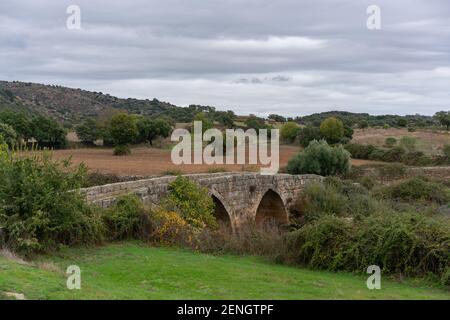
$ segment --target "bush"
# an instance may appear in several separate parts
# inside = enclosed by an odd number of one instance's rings
[[[382,268],[383,272],[401,274],[409,276],[421,276],[432,273],[442,276],[450,262],[449,248],[450,238],[450,230],[448,222],[441,223],[438,219],[430,218],[418,213],[398,213],[396,214],[379,214],[367,217],[357,224],[355,230],[355,236],[348,252],[348,270],[362,270],[369,265],[378,265]],[[353,265],[349,262],[354,260]]]
[[[350,171],[350,155],[342,146],[330,147],[326,141],[320,140],[322,141],[312,141],[309,145],[303,152],[299,153],[289,160],[287,167],[287,171],[291,174],[297,174],[310,173],[328,176],[326,175],[344,174]]]
[[[415,213],[384,214],[380,213],[365,217],[360,220],[353,221],[343,218],[331,216],[324,216],[314,222],[286,235],[285,240],[286,245],[279,258],[282,261],[320,269],[353,271],[362,272],[370,265],[379,265],[384,273],[399,274],[410,276],[421,276],[433,273],[441,277],[443,283],[448,283],[448,266],[450,262],[449,248],[450,238],[450,226],[447,221],[440,221]]]
[[[103,217],[109,233],[109,238],[113,240],[131,238],[147,238],[149,231],[143,229],[148,224],[149,216],[140,199],[136,195],[130,194],[119,197],[114,205],[104,211]]]
[[[178,213],[171,211],[167,211],[161,208],[152,209],[151,217],[152,229],[150,239],[153,242],[162,245],[179,245],[190,246],[195,242],[194,231]]]
[[[388,137],[387,139],[386,137],[385,143],[386,147],[389,147],[390,148],[396,145],[397,141],[396,138],[392,137]]]
[[[450,144],[445,144],[443,147],[443,153],[445,158],[450,159]]]
[[[213,228],[216,227],[216,220],[213,214],[214,212],[214,204],[212,198],[208,195],[208,191],[204,188],[199,187],[197,184],[182,176],[178,176],[169,186],[169,195],[162,202],[164,208],[168,211],[173,211],[178,213],[187,223],[196,228],[201,229],[208,226]]]
[[[406,175],[406,167],[402,164],[398,163],[395,163],[391,164],[386,164],[378,167],[378,172],[381,177],[385,179],[397,179],[402,177]]]
[[[408,201],[426,201],[435,202],[439,204],[445,204],[450,201],[450,194],[448,189],[443,185],[439,183],[428,181],[423,178],[415,177],[391,186],[385,187],[378,191],[378,194],[385,198]]]
[[[305,222],[315,220],[324,215],[337,215],[339,216],[347,214],[347,198],[338,191],[338,187],[332,184],[310,183],[305,189],[300,198],[295,204],[296,218],[302,218]]]
[[[353,231],[351,222],[348,219],[331,216],[324,216],[316,221],[286,235],[286,246],[285,251],[281,253],[281,259],[286,262],[319,269],[338,270],[345,267],[342,255],[348,245],[351,241]]]
[[[396,146],[384,152],[383,156],[379,159],[377,159],[383,161],[388,162],[398,162],[402,161],[405,154],[405,150],[402,147]]]
[[[365,145],[353,143],[354,144],[348,144],[344,146],[346,150],[350,152],[352,158],[361,159],[369,159],[369,155],[374,151],[378,149],[374,146],[370,144]]]
[[[99,212],[86,204],[84,196],[75,190],[81,186],[85,170],[84,166],[80,166],[73,172],[68,170],[70,165],[69,161],[59,162],[52,161],[48,155],[23,158],[15,157],[8,153],[3,145],[0,151],[0,210],[0,227],[3,231],[6,245],[12,250],[26,255],[54,249],[59,245],[87,244],[101,242],[104,231],[104,225]]]
[[[417,141],[414,137],[407,136],[403,136],[400,140],[399,145],[404,148],[408,151],[410,152],[415,151],[416,147]]]
[[[118,145],[114,147],[113,154],[117,156],[122,156],[131,154],[131,149],[129,145]]]
[[[371,190],[376,186],[376,181],[373,177],[367,176],[361,177],[360,184],[366,188],[366,189]]]

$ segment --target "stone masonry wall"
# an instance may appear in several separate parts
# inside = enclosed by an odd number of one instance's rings
[[[322,181],[322,177],[315,175],[290,175],[286,174],[270,175],[262,175],[255,173],[217,173],[213,174],[194,174],[185,176],[202,186],[207,188],[210,194],[214,196],[221,201],[228,213],[233,227],[235,227],[250,220],[254,221],[258,207],[265,193],[271,190],[280,196],[287,210],[295,198],[297,198],[307,184],[313,181]],[[175,175],[127,182],[117,183],[83,189],[81,190],[85,193],[88,202],[104,207],[108,207],[121,195],[132,193],[136,194],[143,199],[144,203],[158,203],[161,199],[167,195],[169,184],[176,179]]]

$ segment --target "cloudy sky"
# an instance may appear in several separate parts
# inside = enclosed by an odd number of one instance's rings
[[[276,113],[292,116],[330,110],[344,110],[377,114],[430,114],[443,109],[450,109],[450,0],[203,0],[70,0],[0,0],[0,79],[56,84],[98,91],[122,97],[156,98],[179,105],[199,104],[212,105],[225,110],[230,109],[240,114],[255,113],[261,115]],[[379,5],[381,12],[381,30],[369,30],[366,25],[368,5]],[[75,4],[81,8],[81,30],[67,29],[67,6]]]

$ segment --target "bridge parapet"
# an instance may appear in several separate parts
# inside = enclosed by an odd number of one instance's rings
[[[268,214],[268,209],[261,208],[262,203],[268,207],[274,207],[270,210],[277,211],[284,209],[288,220],[288,210],[292,203],[300,194],[308,183],[322,181],[323,177],[316,175],[291,175],[287,174],[263,175],[257,173],[245,172],[228,173],[200,174],[184,175],[209,190],[210,195],[222,204],[228,214],[232,226],[235,227],[247,221],[256,221],[258,213]],[[143,199],[144,203],[157,203],[168,194],[168,189],[171,182],[175,180],[176,176],[164,176],[153,178],[98,186],[82,189],[88,202],[104,207],[108,207],[121,195],[132,193],[136,194]]]

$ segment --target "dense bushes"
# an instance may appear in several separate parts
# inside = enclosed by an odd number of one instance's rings
[[[327,178],[324,184],[312,184],[307,187],[297,204],[296,214],[302,216],[302,223],[298,225],[299,229],[285,235],[285,243],[278,258],[279,261],[317,268],[332,270],[342,270],[362,272],[370,265],[378,265],[387,273],[420,276],[432,273],[441,277],[443,283],[448,285],[448,267],[450,263],[450,221],[445,217],[430,216],[423,213],[396,211],[383,201],[375,199],[368,190],[361,189],[350,182],[343,182],[336,178]],[[412,179],[396,186],[396,190],[406,188],[408,192],[402,191],[401,195],[406,199],[422,199],[416,194],[421,192],[427,195],[423,200],[434,201],[441,196],[430,197],[432,188],[443,189],[435,185],[416,185],[416,180]],[[389,192],[388,197],[397,197],[396,193]]]
[[[149,219],[148,214],[149,214],[138,197],[130,194],[120,197],[113,206],[103,211],[103,218],[107,228],[108,238],[113,240],[131,238],[144,238],[149,234],[149,230],[143,230],[148,224]]]
[[[351,154],[352,158],[382,161],[387,162],[401,162],[408,165],[417,165],[421,166],[426,165],[436,165],[449,163],[449,160],[444,156],[426,156],[423,152],[417,151],[415,147],[416,143],[414,139],[402,139],[400,145],[391,147],[387,149],[378,148],[373,145],[369,144],[366,145],[353,143],[347,144],[343,147]]]
[[[328,145],[326,141],[320,140],[322,141],[312,141],[306,149],[289,160],[287,167],[287,171],[291,174],[313,173],[326,176],[331,175],[347,173],[350,169],[350,154],[340,146],[332,147]]]
[[[217,224],[213,215],[214,209],[214,204],[212,198],[208,195],[207,191],[185,177],[179,176],[169,186],[169,194],[167,198],[163,200],[163,205],[167,211],[174,211],[180,214],[181,217],[188,223],[194,227],[203,228],[207,226],[213,227]]]
[[[13,157],[3,146],[0,152],[0,228],[3,229],[5,244],[13,250],[26,254],[48,250],[56,247],[60,244],[78,244],[93,243],[101,241],[103,233],[103,224],[99,213],[87,205],[81,195],[77,192],[69,192],[80,186],[85,169],[80,166],[74,173],[67,170],[69,164],[65,162],[54,162],[48,156],[25,158]]]
[[[286,235],[286,244],[285,251],[280,255],[279,260],[316,268],[332,270],[342,270],[362,272],[370,265],[377,265],[381,267],[383,272],[413,276],[422,276],[432,272],[442,278],[442,282],[446,281],[445,277],[450,260],[449,253],[450,230],[448,222],[443,224],[438,221],[416,213],[406,213],[388,214],[378,213],[359,220],[353,220],[332,216],[324,216],[296,231]]]
[[[435,202],[439,204],[445,204],[450,202],[450,191],[442,184],[430,181],[420,177],[416,177],[390,186],[385,187],[377,191],[379,195],[383,197],[397,200],[408,201],[414,200],[415,201],[428,201]]]

